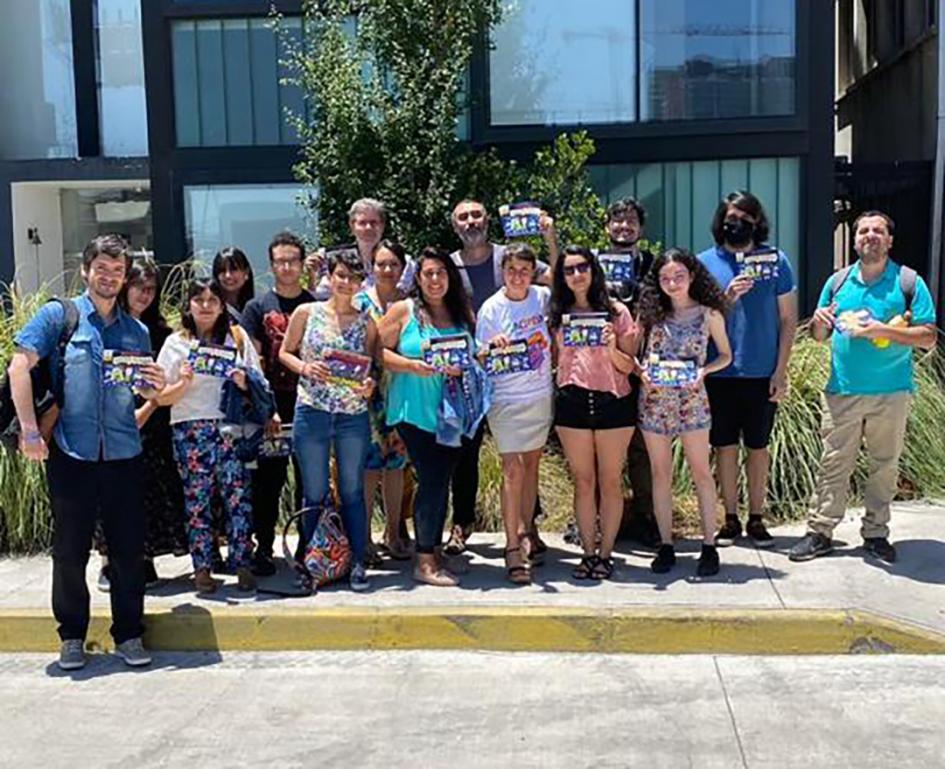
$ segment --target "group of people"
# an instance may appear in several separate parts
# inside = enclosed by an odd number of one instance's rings
[[[768,446],[786,377],[798,318],[792,262],[768,242],[769,224],[760,200],[741,190],[721,200],[711,226],[716,246],[696,256],[679,247],[652,254],[641,248],[647,212],[634,198],[618,201],[607,212],[608,249],[559,246],[553,218],[542,211],[539,222],[546,260],[523,240],[505,246],[490,242],[488,209],[479,201],[462,200],[450,214],[461,248],[426,247],[412,259],[401,244],[386,238],[387,212],[380,200],[359,199],[348,213],[354,245],[312,253],[291,233],[276,234],[267,250],[275,287],[256,297],[251,263],[238,248],[223,248],[214,259],[211,278],[191,280],[175,331],[158,312],[159,272],[150,258],[133,258],[119,236],[96,237],[84,250],[82,272],[88,290],[74,301],[79,321],[64,346],[65,304],[51,301],[19,332],[9,371],[25,457],[46,461],[54,523],[53,608],[59,624],[62,668],[81,668],[90,607],[85,571],[94,534],[105,559],[99,585],[110,590],[116,648],[130,665],[148,664],[141,640],[144,585],[155,578],[154,556],[189,551],[199,593],[215,592],[221,569],[236,573],[238,589],[253,590],[258,577],[272,575],[275,528],[291,459],[297,477],[295,508],[318,508],[335,491],[353,558],[348,580],[353,591],[365,590],[379,555],[414,560],[413,579],[439,587],[459,584],[456,562],[474,528],[480,447],[487,425],[501,457],[506,576],[514,584],[528,584],[547,551],[536,529],[539,464],[553,427],[574,480],[574,510],[582,553],[572,573],[577,580],[606,580],[615,572],[613,550],[624,511],[623,477],[628,455],[634,496],[654,515],[659,542],[650,568],[660,574],[674,569],[672,477],[674,439],[680,440],[697,494],[704,537],[696,573],[708,577],[720,571],[718,550],[741,537],[739,451],[745,445],[748,515],[743,532],[760,548],[774,544],[763,522],[769,464]],[[843,515],[850,475],[864,437],[871,464],[862,532],[867,553],[890,562],[897,554],[888,540],[888,524],[912,387],[912,348],[935,346],[933,302],[921,277],[889,260],[894,222],[881,212],[866,212],[854,224],[857,262],[826,283],[810,328],[815,338],[832,343],[832,369],[824,409],[824,455],[808,533],[790,551],[791,560],[805,560],[831,551],[831,531]],[[247,453],[244,414],[269,397],[265,435],[278,438],[291,425],[291,456]],[[156,361],[144,364],[134,389],[102,384],[105,351],[157,352]],[[57,419],[36,419],[30,371],[43,359],[62,380]],[[193,351],[202,345],[235,358],[223,377],[196,365]],[[415,474],[413,546],[401,515],[410,465]],[[369,519],[379,487],[387,520],[382,544],[373,544]],[[340,355],[366,364],[358,377],[340,376],[331,363]],[[721,490],[725,521],[716,526],[717,487]],[[442,544],[452,494],[452,528]],[[316,521],[305,518],[303,544]],[[219,554],[222,535],[226,540],[228,563]],[[715,448],[717,479],[709,458]]]

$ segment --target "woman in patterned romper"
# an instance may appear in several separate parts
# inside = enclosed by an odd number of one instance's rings
[[[703,265],[689,251],[672,248],[658,257],[647,277],[641,294],[639,319],[645,329],[647,340],[640,375],[644,386],[640,422],[651,464],[654,509],[663,545],[650,566],[655,573],[665,573],[675,565],[672,531],[672,440],[678,437],[681,441],[696,489],[702,518],[703,544],[698,566],[698,576],[711,576],[719,571],[719,562],[713,539],[716,526],[716,488],[710,465],[709,431],[711,420],[704,380],[706,375],[725,368],[732,359],[724,321],[726,302],[722,290]],[[693,379],[672,382],[660,375],[689,364]],[[707,364],[708,341],[711,337],[718,354]]]

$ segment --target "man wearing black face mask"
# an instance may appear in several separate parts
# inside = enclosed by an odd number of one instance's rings
[[[786,394],[788,365],[797,324],[797,299],[792,267],[784,253],[767,245],[769,223],[759,200],[750,193],[737,190],[720,202],[711,225],[716,245],[698,256],[724,289],[731,306],[725,321],[734,359],[729,367],[706,379],[712,418],[710,442],[716,450],[718,478],[725,510],[725,522],[717,534],[716,544],[728,547],[743,533],[738,514],[739,501],[738,454],[742,441],[747,451],[747,468],[749,516],[745,531],[757,547],[770,547],[774,541],[762,522],[769,470],[768,446],[778,403]]]
[[[606,230],[610,244],[608,250],[599,252],[598,256],[606,272],[614,270],[621,279],[608,282],[608,289],[614,297],[626,304],[634,316],[642,282],[651,268],[655,254],[640,247],[646,221],[646,209],[634,198],[630,197],[615,202],[607,209]],[[633,496],[629,520],[625,519],[623,532],[645,545],[658,546],[660,539],[653,512],[651,472],[642,431],[636,430],[628,448],[628,477]]]

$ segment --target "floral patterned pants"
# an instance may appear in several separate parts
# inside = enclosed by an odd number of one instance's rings
[[[226,522],[230,568],[248,567],[251,561],[252,545],[251,536],[252,528],[250,474],[236,454],[233,438],[220,430],[221,423],[213,420],[195,420],[172,425],[174,451],[184,488],[185,509],[188,519],[188,533],[190,552],[195,569],[211,569],[212,532],[211,525],[211,503],[215,492],[221,501]]]

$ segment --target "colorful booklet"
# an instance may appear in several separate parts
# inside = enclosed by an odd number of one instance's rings
[[[370,357],[350,351],[330,349],[325,352],[323,356],[324,361],[331,371],[331,382],[350,387],[360,387],[370,375],[372,361]]]
[[[766,248],[753,252],[736,254],[736,261],[738,265],[738,274],[750,277],[756,281],[763,281],[775,279],[779,276],[779,255],[776,248]]]
[[[598,258],[604,273],[606,281],[610,283],[619,283],[631,281],[635,281],[636,277],[636,273],[634,261],[634,255],[631,253],[618,254],[614,253],[602,254],[598,255]]]
[[[227,378],[237,365],[238,350],[234,347],[201,342],[195,340],[191,342],[188,360],[195,374],[199,374],[222,378]]]
[[[543,355],[543,351],[540,345],[531,343],[528,339],[512,339],[507,346],[501,348],[497,347],[491,348],[485,360],[485,370],[491,376],[497,376],[535,370],[541,366]]]
[[[266,458],[287,457],[291,455],[293,446],[292,443],[292,424],[283,424],[278,434],[274,436],[264,438],[260,446],[259,455]]]
[[[679,388],[691,385],[698,379],[698,368],[695,361],[689,360],[673,360],[661,359],[655,354],[650,356],[647,366],[647,373],[651,382],[654,387],[669,388]]]
[[[431,365],[438,371],[443,371],[447,368],[453,366],[461,368],[467,368],[472,365],[469,337],[463,334],[458,335],[446,335],[424,340],[421,347],[424,361]]]
[[[836,320],[836,330],[845,336],[850,336],[855,330],[864,326],[869,321],[873,319],[873,315],[869,309],[864,308],[860,310],[852,310],[841,313]]]
[[[610,321],[610,315],[605,312],[586,312],[584,313],[570,313],[562,316],[562,333],[564,346],[571,347],[598,347],[604,345],[603,336],[604,328]]]
[[[126,387],[137,390],[144,390],[149,389],[153,386],[145,379],[142,373],[142,367],[153,362],[152,357],[146,353],[106,349],[103,353],[103,379],[105,388],[118,387]]]
[[[504,233],[507,238],[514,238],[532,236],[541,234],[540,224],[541,208],[534,203],[528,202],[500,206],[499,210],[500,218]]]

